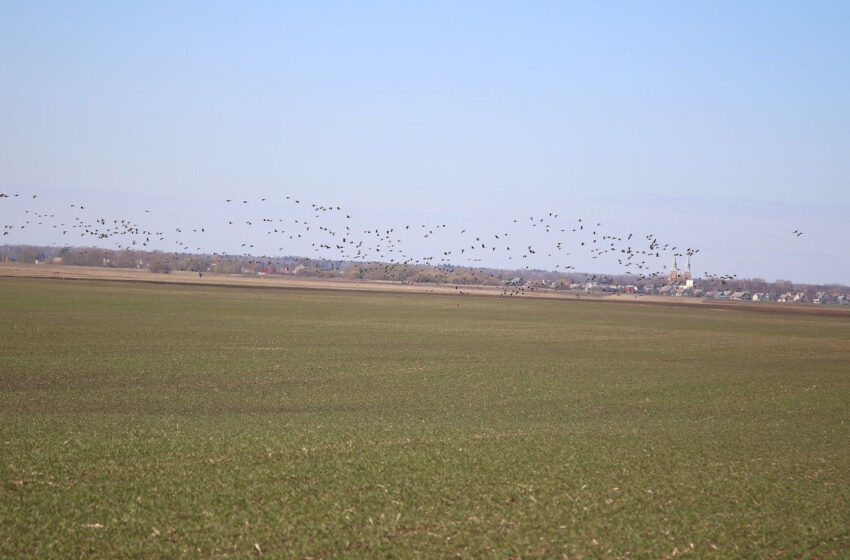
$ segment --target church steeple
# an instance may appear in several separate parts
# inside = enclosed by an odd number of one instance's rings
[[[669,283],[674,284],[684,284],[688,287],[693,288],[693,283],[691,265],[691,253],[690,250],[686,253],[686,262],[685,269],[681,273],[678,269],[678,262],[677,257],[679,256],[678,252],[673,254],[672,264],[669,275]]]

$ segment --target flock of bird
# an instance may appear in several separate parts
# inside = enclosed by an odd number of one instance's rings
[[[293,196],[265,197],[254,200],[228,198],[217,222],[201,225],[152,228],[139,224],[136,219],[93,216],[86,203],[71,203],[64,211],[50,210],[50,201],[37,202],[38,194],[28,199],[39,207],[26,208],[16,223],[3,225],[3,237],[30,228],[48,228],[54,231],[57,246],[110,244],[119,250],[160,251],[175,255],[209,252],[209,246],[202,237],[226,227],[227,237],[243,258],[249,256],[260,262],[273,257],[255,254],[261,248],[278,247],[279,255],[289,254],[293,245],[312,248],[312,258],[353,262],[362,273],[373,267],[382,266],[389,277],[417,266],[449,271],[459,267],[484,268],[483,263],[500,261],[512,270],[540,269],[539,262],[554,263],[554,272],[575,273],[573,253],[583,251],[593,259],[607,257],[627,274],[641,280],[663,277],[670,256],[692,256],[700,250],[663,243],[655,235],[613,234],[601,223],[580,218],[566,220],[555,212],[515,219],[485,232],[451,227],[446,224],[411,223],[400,225],[373,224],[364,227],[338,205],[309,203]],[[0,198],[27,199],[27,195],[0,193]],[[735,275],[713,275],[706,272],[706,278],[733,279]],[[138,209],[137,214],[150,217],[151,209]],[[211,253],[225,258],[236,251]],[[792,234],[798,237],[803,233],[796,229]],[[63,220],[56,215],[72,216]]]

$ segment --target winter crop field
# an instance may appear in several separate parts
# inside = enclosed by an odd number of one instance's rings
[[[0,558],[290,557],[294,558],[405,557],[660,558],[687,555],[696,558],[829,558],[850,556],[850,313],[815,315],[685,307],[399,293],[373,293],[0,278]]]

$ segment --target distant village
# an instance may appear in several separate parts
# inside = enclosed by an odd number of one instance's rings
[[[590,281],[571,283],[565,288],[590,293],[596,292],[609,293],[637,293],[673,297],[686,297],[721,300],[787,303],[804,303],[850,305],[847,286],[835,286],[830,289],[817,290],[810,286],[800,290],[780,289],[793,287],[790,282],[779,282],[772,285],[760,279],[742,279],[731,282],[725,279],[718,280],[722,285],[734,283],[737,287],[719,288],[711,286],[717,283],[718,279],[701,280],[692,278],[690,257],[688,257],[685,270],[680,272],[675,256],[670,271],[665,283],[659,284],[654,282],[631,284],[616,284]],[[763,290],[742,289],[740,285],[756,284]],[[508,282],[512,285],[525,285],[521,278],[515,278]],[[542,287],[547,287],[545,283],[537,283]],[[556,284],[553,288],[561,287]]]
[[[540,270],[513,270],[461,267],[438,267],[400,263],[338,261],[291,256],[262,258],[239,255],[168,254],[156,251],[120,251],[91,247],[45,247],[21,245],[0,245],[0,263],[5,262],[142,269],[157,273],[168,273],[174,270],[191,271],[200,274],[217,274],[271,276],[275,275],[393,282],[407,284],[443,284],[463,286],[483,285],[500,286],[511,293],[550,291],[569,291],[584,294],[641,294],[657,296],[797,304],[850,305],[850,288],[842,285],[817,285],[797,284],[782,280],[771,282],[756,278],[693,278],[689,256],[683,270],[679,270],[675,256],[668,274],[639,279],[629,275],[612,275],[585,273],[569,273]]]

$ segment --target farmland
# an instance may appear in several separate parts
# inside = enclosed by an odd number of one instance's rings
[[[562,557],[789,557],[828,558],[850,555],[850,314],[757,313],[746,310],[390,292],[287,289],[44,279],[0,278],[0,556],[29,558],[102,557]]]

